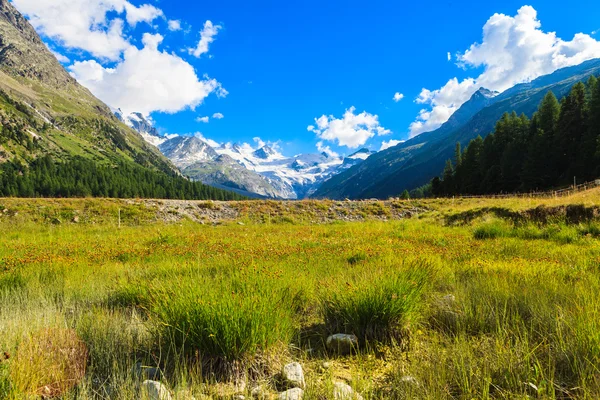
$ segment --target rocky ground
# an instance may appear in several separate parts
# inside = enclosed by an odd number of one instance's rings
[[[211,223],[215,224],[236,221],[241,222],[246,221],[271,223],[290,222],[330,223],[336,221],[395,220],[415,217],[429,210],[417,202],[393,200],[389,201],[366,200],[362,201],[255,201],[233,202],[197,201],[173,200],[126,200],[129,205],[143,205],[156,213],[156,218],[165,222],[176,222],[183,219],[188,219],[202,223]]]

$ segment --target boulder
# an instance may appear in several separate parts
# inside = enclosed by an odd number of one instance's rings
[[[288,364],[283,367],[282,373],[282,377],[284,382],[287,387],[298,388],[305,389],[305,380],[303,370],[301,365],[297,362],[293,362]]]
[[[171,400],[172,398],[170,393],[168,389],[161,383],[156,381],[146,380],[141,385],[142,392],[146,394],[149,400]]]
[[[326,343],[329,350],[338,354],[344,355],[345,354],[349,354],[354,351],[358,348],[358,339],[355,335],[343,334],[335,334],[328,337]]]
[[[277,398],[279,400],[300,400],[303,398],[304,392],[302,389],[298,388],[293,388],[279,394]]]
[[[334,387],[333,396],[334,400],[363,400],[362,396],[354,391],[350,386],[344,383],[340,382],[335,382]]]

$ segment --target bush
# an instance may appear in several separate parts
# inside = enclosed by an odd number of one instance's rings
[[[331,333],[342,333],[353,334],[357,336],[362,346],[372,341],[389,342],[396,340],[401,341],[407,337],[410,324],[416,320],[421,306],[421,299],[426,286],[430,279],[431,268],[422,262],[411,266],[407,271],[398,273],[391,276],[382,276],[373,281],[363,281],[359,287],[355,287],[349,284],[349,288],[330,293],[322,302],[323,311],[325,322]]]

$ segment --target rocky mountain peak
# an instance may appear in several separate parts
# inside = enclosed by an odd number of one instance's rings
[[[277,154],[270,146],[266,145],[253,152],[253,155],[258,158],[266,160],[273,156]]]
[[[27,19],[20,14],[8,0],[0,0],[0,68],[10,75],[34,79],[54,88],[63,90],[67,87],[75,87],[81,91],[88,91],[76,83],[75,79],[71,77],[45,45]]]

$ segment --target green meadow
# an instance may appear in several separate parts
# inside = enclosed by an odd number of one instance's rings
[[[201,223],[186,216],[166,221],[154,218],[156,210],[112,200],[0,200],[0,398],[140,399],[140,382],[150,374],[165,385],[174,398],[218,399],[251,398],[260,391],[260,398],[274,398],[285,389],[279,375],[284,364],[297,360],[303,367],[306,379],[305,399],[333,399],[333,383],[345,382],[365,399],[600,399],[600,229],[594,205],[600,202],[600,192],[592,191],[561,199],[441,200],[378,202],[360,209],[360,220],[316,222],[312,213],[345,207],[352,202],[236,203],[239,215],[216,223]],[[339,354],[326,346],[327,336],[338,333],[355,334],[359,342],[350,354]],[[422,211],[407,218],[392,218],[390,209],[417,207]],[[214,203],[195,206],[205,209],[225,207]],[[271,219],[257,218],[268,209]],[[551,207],[579,204],[556,211]]]

